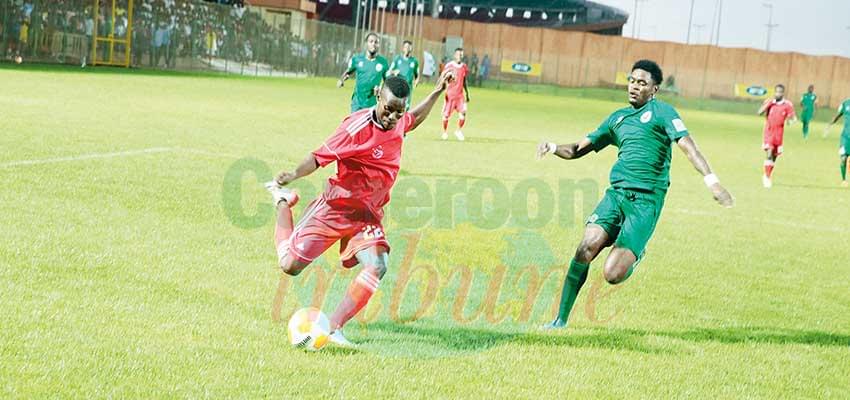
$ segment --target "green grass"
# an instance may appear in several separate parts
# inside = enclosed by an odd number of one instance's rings
[[[76,397],[474,398],[844,398],[850,391],[850,286],[847,279],[850,191],[838,187],[837,137],[822,139],[823,123],[814,123],[814,136],[804,143],[797,126],[790,127],[772,191],[761,188],[761,117],[682,109],[680,113],[721,179],[739,201],[731,211],[717,206],[686,159],[676,150],[667,204],[644,263],[630,280],[614,288],[603,283],[597,259],[567,331],[547,335],[535,329],[550,316],[563,272],[551,272],[532,308],[523,315],[529,264],[542,273],[565,265],[581,236],[580,219],[592,211],[596,197],[575,209],[572,218],[531,227],[508,217],[487,230],[476,226],[473,203],[461,194],[450,209],[442,200],[419,211],[440,214],[423,227],[399,222],[401,195],[396,192],[385,226],[394,249],[389,273],[368,310],[369,323],[352,322],[346,333],[362,346],[359,351],[326,350],[308,354],[287,346],[285,320],[296,307],[309,305],[320,277],[330,289],[321,306],[330,313],[353,275],[337,267],[336,247],[301,277],[282,280],[291,287],[282,298],[279,322],[272,312],[282,275],[275,266],[269,201],[258,182],[281,169],[290,168],[329,135],[348,110],[349,89],[335,90],[331,80],[224,79],[201,75],[101,73],[3,68],[0,72],[3,133],[0,137],[0,232],[0,398]],[[480,185],[480,178],[493,177],[512,193],[531,178],[540,178],[558,193],[558,180],[585,180],[601,194],[616,152],[612,149],[576,162],[533,160],[535,144],[544,138],[565,143],[580,138],[623,102],[477,89],[471,102],[466,143],[439,141],[437,113],[407,140],[400,183],[424,183],[436,199],[451,185]],[[416,319],[428,275],[418,271],[405,286],[399,276],[413,265],[437,275],[435,301]],[[244,175],[235,188],[225,184],[228,171],[243,157],[261,160],[270,170]],[[504,265],[505,278],[493,307],[474,318],[491,278],[498,275]],[[454,308],[464,267],[475,277],[460,321]],[[24,165],[10,163],[145,149],[152,152]],[[236,200],[261,223],[228,217]],[[333,170],[328,167],[306,180],[316,189]],[[485,202],[486,216],[499,215],[506,203]],[[546,214],[552,208],[532,195],[529,206]],[[448,210],[455,225],[441,225]]]

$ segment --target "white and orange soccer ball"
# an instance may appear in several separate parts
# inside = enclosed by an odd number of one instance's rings
[[[305,349],[309,351],[319,351],[328,341],[330,333],[330,324],[328,319],[322,311],[313,307],[299,309],[290,319],[288,325],[288,334],[290,343],[295,347]]]

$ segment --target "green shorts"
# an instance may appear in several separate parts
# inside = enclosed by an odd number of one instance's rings
[[[640,260],[653,233],[662,210],[666,193],[650,192],[616,188],[609,188],[593,213],[587,220],[587,224],[594,224],[603,228],[617,247],[628,248]]]

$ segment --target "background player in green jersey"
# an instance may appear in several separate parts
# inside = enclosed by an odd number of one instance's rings
[[[734,200],[728,191],[722,186],[697,147],[679,116],[673,107],[654,98],[663,80],[661,68],[654,61],[640,60],[634,64],[629,79],[628,91],[630,106],[614,112],[593,132],[578,143],[559,145],[547,141],[538,145],[538,159],[550,153],[567,160],[580,158],[592,151],[598,152],[610,144],[619,147],[618,159],[610,173],[610,187],[592,215],[587,220],[584,237],[571,262],[563,287],[558,316],[544,328],[560,328],[566,326],[570,312],[581,287],[585,282],[590,264],[604,248],[614,245],[604,264],[603,276],[610,284],[617,284],[626,280],[643,257],[645,248],[654,230],[662,209],[669,184],[669,172],[672,153],[672,143],[676,143],[703,177],[715,200],[725,207],[732,207]]]
[[[355,54],[349,62],[348,67],[341,77],[337,84],[340,88],[344,86],[344,82],[350,78],[353,73],[356,77],[356,83],[351,102],[351,112],[375,106],[377,103],[377,93],[382,84],[383,80],[389,74],[389,65],[385,57],[378,54],[380,41],[378,37],[375,33],[369,33],[366,37],[366,52]]]
[[[801,114],[802,130],[804,139],[807,139],[809,131],[809,122],[813,119],[818,98],[814,91],[814,85],[809,85],[806,93],[804,93],[801,99],[802,112]]]
[[[830,128],[842,117],[844,118],[844,127],[840,139],[840,146],[839,150],[840,160],[840,169],[843,187],[848,187],[848,183],[846,174],[850,163],[850,120],[846,114],[850,114],[850,99],[846,99],[838,108],[837,113],[832,121],[826,128],[826,133],[828,133]]]
[[[412,96],[412,91],[419,83],[420,72],[419,74],[420,62],[412,55],[413,47],[413,42],[406,40],[403,43],[403,50],[402,55],[397,55],[393,60],[390,66],[390,75],[399,76],[406,80],[411,90],[411,94],[407,99],[407,106],[410,107]]]

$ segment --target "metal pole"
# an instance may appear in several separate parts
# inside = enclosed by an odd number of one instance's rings
[[[633,25],[632,30],[632,38],[637,38],[636,35],[636,30],[637,22],[636,24],[637,19],[638,7],[638,0],[634,0],[634,13],[632,21]]]
[[[695,0],[691,0],[690,12],[689,19],[687,36],[686,43],[690,44],[691,31],[692,27],[693,18],[694,6]]]
[[[719,46],[720,31],[721,31],[722,18],[723,0],[719,0],[718,10],[717,31],[715,38],[715,46]]]
[[[355,0],[357,5],[355,17],[354,30],[353,47],[356,48],[358,43],[358,39],[360,27],[361,9],[361,0]]]
[[[770,52],[770,46],[772,30],[778,25],[772,23],[773,5],[768,3],[763,3],[763,6],[769,8],[769,20],[767,25],[767,35],[766,50]]]

